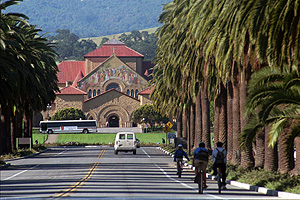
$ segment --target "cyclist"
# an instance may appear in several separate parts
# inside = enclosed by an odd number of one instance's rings
[[[227,189],[226,186],[226,164],[227,160],[226,156],[227,154],[226,150],[222,147],[223,145],[223,143],[221,142],[217,142],[217,148],[214,149],[212,153],[213,163],[213,171],[214,171],[213,175],[217,175],[217,168],[221,168],[220,169],[222,173],[222,189]]]
[[[175,152],[174,157],[174,162],[177,162],[177,173],[178,175],[179,167],[181,168],[183,166],[180,166],[180,160],[182,164],[183,158],[184,155],[188,161],[191,160],[187,157],[189,156],[184,152],[182,144],[178,144],[178,148]]]
[[[204,142],[200,142],[198,148],[196,148],[193,154],[193,166],[195,166],[195,177],[194,182],[197,183],[198,168],[199,169],[201,169],[203,174],[204,189],[205,188],[209,187],[206,184],[206,169],[207,167],[209,154],[207,149],[205,148],[205,144]]]

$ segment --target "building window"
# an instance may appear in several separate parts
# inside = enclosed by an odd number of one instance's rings
[[[89,91],[88,98],[91,98],[92,96],[92,90],[90,89]]]
[[[94,88],[93,93],[93,97],[96,96],[96,90]]]
[[[130,91],[131,90],[127,89],[127,95],[130,95]]]
[[[119,91],[121,91],[121,90],[120,86],[116,83],[112,83],[108,85],[106,89],[106,91],[110,90],[111,89],[115,89]]]
[[[131,92],[131,96],[134,97],[134,90],[132,88]]]
[[[98,89],[97,94],[98,95],[100,95],[100,89]]]

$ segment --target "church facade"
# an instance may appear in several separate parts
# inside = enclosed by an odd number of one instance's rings
[[[58,65],[59,70],[58,75],[60,92],[56,93],[56,99],[51,105],[47,111],[42,113],[44,120],[49,114],[50,118],[56,112],[64,108],[73,107],[83,110],[87,118],[97,120],[98,127],[103,127],[107,126],[114,127],[130,127],[135,126],[132,121],[133,112],[139,107],[144,104],[151,103],[149,96],[151,92],[148,85],[149,77],[148,78],[149,71],[153,66],[150,61],[144,61],[143,55],[129,48],[123,43],[114,38],[105,43],[99,48],[84,56],[85,61],[64,61]]]

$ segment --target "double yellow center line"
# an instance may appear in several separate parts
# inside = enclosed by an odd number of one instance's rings
[[[57,198],[61,197],[65,197],[75,190],[79,188],[82,185],[88,180],[90,179],[95,170],[100,164],[99,162],[96,162],[89,171],[87,175],[75,184],[71,186],[66,190],[65,191],[60,193],[55,196]],[[100,159],[104,155],[105,151],[105,149],[102,149],[98,157]]]

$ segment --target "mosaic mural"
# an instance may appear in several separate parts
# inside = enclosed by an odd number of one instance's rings
[[[79,86],[81,90],[87,90],[85,89],[91,86],[101,85],[101,86],[107,81],[111,79],[118,79],[124,82],[128,85],[137,84],[142,84],[143,81],[141,79],[135,72],[122,65],[118,67],[111,67],[109,63],[106,67],[99,68],[98,71],[94,72],[93,74],[89,76],[82,82],[80,82]]]

